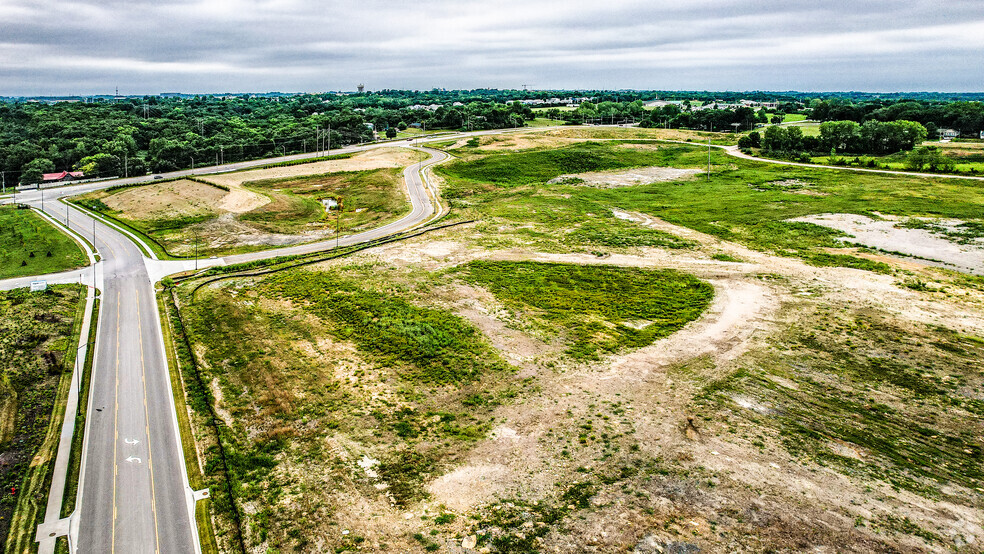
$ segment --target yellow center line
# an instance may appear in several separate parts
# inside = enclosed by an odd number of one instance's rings
[[[118,466],[117,451],[119,439],[118,435],[119,387],[120,347],[120,335],[122,326],[119,324],[120,318],[121,294],[118,292],[117,301],[117,311],[116,315],[117,327],[117,341],[115,371],[114,417],[114,436],[113,459],[113,501],[112,506],[113,512],[111,532],[111,541],[112,545],[111,549],[115,554],[115,530],[117,515],[117,482]]]
[[[150,419],[147,401],[148,394],[146,382],[146,368],[144,360],[144,351],[142,337],[142,325],[140,317],[140,302],[139,288],[136,292],[137,319],[140,348],[141,370],[141,376],[144,392],[144,397],[143,401],[145,410],[147,441],[147,452],[148,464],[150,471],[150,478],[152,498],[152,510],[154,521],[154,525],[156,552],[160,552],[158,524],[158,519],[156,509],[156,499],[152,456],[151,439],[149,424]]]

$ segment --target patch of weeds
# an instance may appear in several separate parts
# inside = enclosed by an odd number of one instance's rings
[[[745,260],[727,253],[719,252],[712,255],[711,258],[718,261],[740,263],[745,263]]]
[[[435,470],[437,460],[432,457],[410,450],[402,450],[388,459],[382,460],[377,468],[380,478],[389,485],[388,490],[401,507],[427,496],[422,486],[432,475]]]
[[[597,359],[601,353],[615,352],[622,348],[639,348],[674,332],[699,316],[708,305],[713,295],[713,287],[692,276],[668,270],[647,270],[609,266],[589,266],[527,262],[497,262],[475,261],[463,267],[462,272],[464,280],[488,289],[506,306],[544,325],[563,330],[570,344],[566,352],[576,359]]]
[[[535,503],[516,498],[501,502],[484,513],[476,526],[485,530],[478,535],[479,543],[492,547],[496,552],[513,553],[538,551],[538,543],[553,527],[575,512],[590,507],[590,499],[598,492],[598,484],[591,482],[576,482],[567,487],[553,500],[543,500]]]
[[[880,262],[858,257],[840,254],[817,253],[806,255],[805,259],[809,264],[820,267],[845,267],[870,271],[885,274],[892,274],[892,268],[887,264]]]
[[[334,324],[329,328],[338,339],[352,341],[368,354],[376,356],[384,363],[405,367],[419,380],[434,383],[453,383],[468,381],[489,370],[501,370],[506,367],[477,330],[460,318],[443,310],[420,308],[397,296],[364,289],[334,273],[322,273],[306,271],[288,271],[271,276],[260,285],[259,289],[267,294],[307,304],[311,312]]]

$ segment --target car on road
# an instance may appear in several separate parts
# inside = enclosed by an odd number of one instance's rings
[[[154,174],[153,179],[163,179],[163,176],[161,175],[155,175]]]

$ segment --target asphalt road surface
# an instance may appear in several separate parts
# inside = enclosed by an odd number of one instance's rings
[[[200,551],[194,517],[194,504],[185,469],[153,285],[139,247],[117,230],[96,220],[94,237],[92,218],[59,202],[57,198],[148,179],[141,177],[18,193],[17,201],[39,207],[44,194],[44,211],[63,223],[69,216],[69,226],[94,243],[101,258],[97,268],[65,272],[48,282],[79,280],[87,284],[98,283],[102,292],[88,410],[77,507],[71,523],[70,539],[78,552],[93,553],[183,553]],[[447,153],[423,148],[431,157],[404,170],[413,211],[394,223],[339,240],[341,246],[370,240],[420,225],[435,213],[434,204],[420,170],[447,157]],[[335,240],[227,258],[228,263],[322,250],[334,246]],[[197,169],[195,174],[229,171],[270,163],[268,160]],[[2,282],[2,288],[25,286],[34,277]],[[389,146],[382,144],[335,150],[339,153]],[[171,178],[193,173],[183,171],[164,175]]]

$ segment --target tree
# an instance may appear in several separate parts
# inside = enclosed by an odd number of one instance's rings
[[[834,150],[838,152],[854,152],[858,151],[861,127],[857,122],[847,120],[843,121],[829,121],[825,122],[820,125],[820,136],[819,141],[820,147],[824,150]]]
[[[105,153],[101,153],[83,158],[74,165],[74,169],[83,171],[86,176],[100,177],[117,176],[122,174],[122,161],[119,157]]]
[[[44,158],[36,158],[24,166],[21,175],[20,182],[23,184],[34,184],[42,182],[44,173],[50,173],[55,171],[55,165],[50,159]]]
[[[397,136],[397,132],[396,128],[390,127],[386,129],[385,134],[387,138],[394,138]]]
[[[921,147],[909,153],[906,159],[906,168],[912,170],[918,171],[927,168],[931,171],[936,171],[951,172],[956,168],[953,160],[943,155],[937,147]]]

